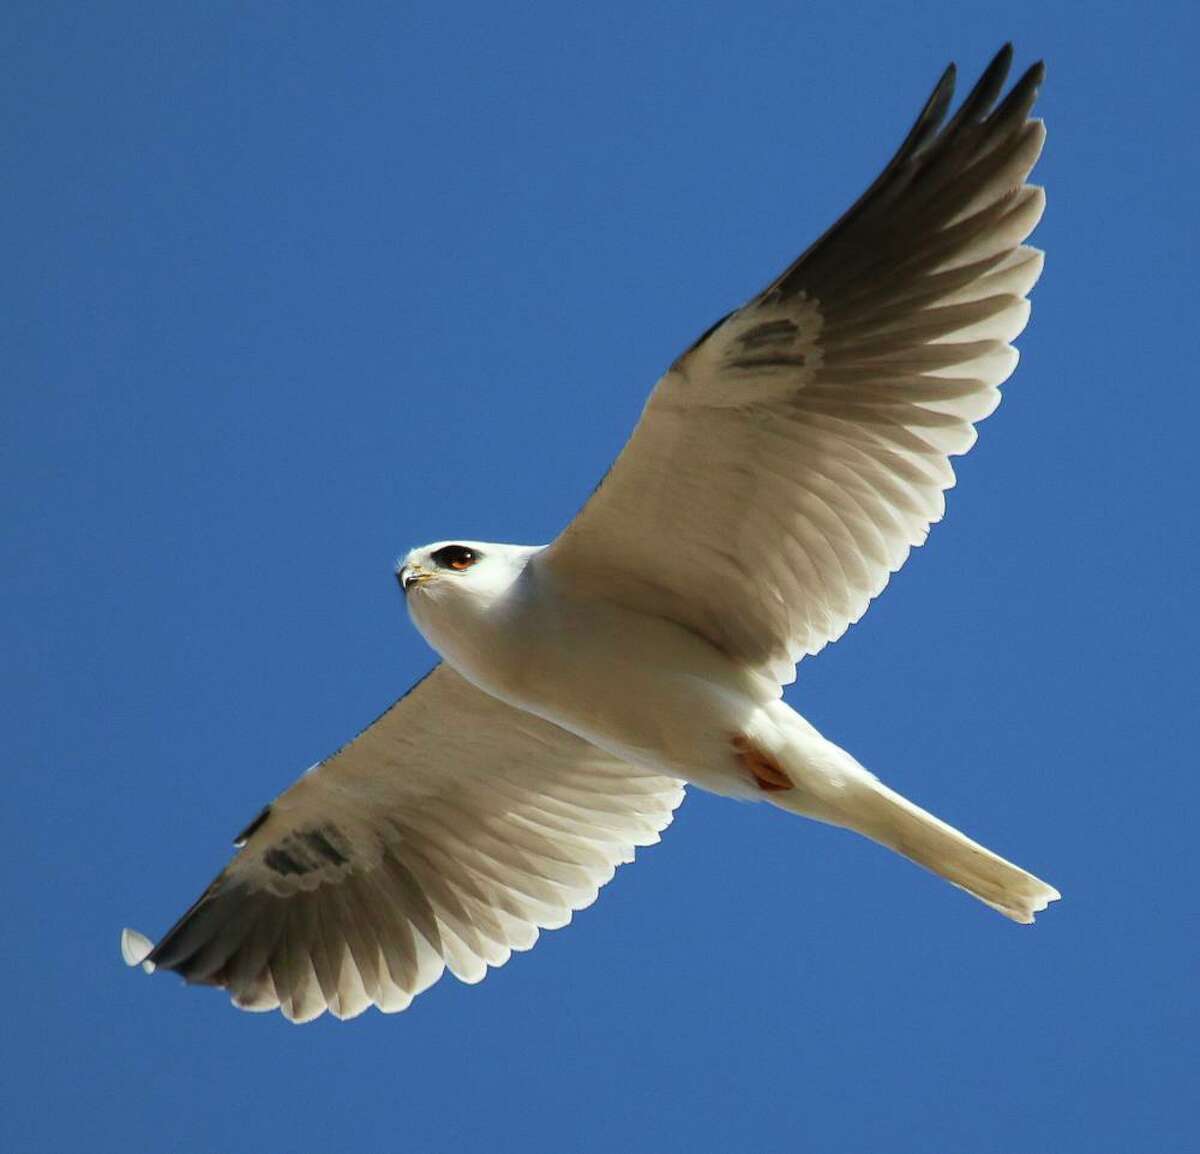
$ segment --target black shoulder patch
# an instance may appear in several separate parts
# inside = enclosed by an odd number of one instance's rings
[[[309,874],[315,871],[325,871],[328,877],[331,866],[335,873],[352,863],[353,849],[345,835],[334,824],[326,822],[320,826],[295,831],[282,838],[279,843],[265,850],[262,857],[263,865],[280,876]]]
[[[263,856],[264,864],[275,873],[286,876],[292,874],[305,874],[317,867],[309,862],[298,861],[291,853],[281,847],[272,847]]]
[[[751,350],[772,345],[790,345],[793,339],[800,331],[799,325],[793,320],[782,318],[761,323],[743,333],[738,340],[745,350]]]
[[[732,311],[725,314],[713,323],[675,359],[671,368],[677,368],[685,361],[688,356],[702,345],[733,315]]]
[[[249,839],[265,822],[272,811],[272,807],[269,803],[259,813],[245,828],[242,832],[235,837],[233,844],[239,848],[243,846]]]
[[[302,839],[323,857],[334,865],[346,865],[350,859],[336,847],[330,840],[325,831],[337,836],[336,827],[326,825],[325,830],[317,829],[307,831],[301,834]]]

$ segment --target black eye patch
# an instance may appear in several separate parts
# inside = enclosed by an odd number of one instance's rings
[[[480,559],[480,555],[476,551],[461,545],[446,545],[431,553],[431,558],[439,567],[460,571],[468,569]]]

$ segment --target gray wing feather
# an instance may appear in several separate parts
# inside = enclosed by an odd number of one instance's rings
[[[945,510],[943,492],[955,482],[949,458],[967,451],[1017,360],[1011,343],[1029,319],[1028,293],[1042,269],[1042,255],[1023,244],[1045,206],[1042,190],[1024,183],[1044,143],[1044,126],[1028,117],[1045,70],[1031,67],[998,103],[1013,55],[1006,46],[948,122],[955,70],[948,68],[892,161],[846,214],[754,299],[707,331],[659,382],[628,445],[588,504],[538,562],[579,584],[602,587],[606,597],[680,621],[729,653],[783,683],[793,678],[795,662],[837,638],[861,614]]]
[[[387,1013],[403,1009],[446,970],[470,983],[535,943],[539,929],[563,926],[640,846],[654,843],[683,796],[680,783],[617,761],[558,728],[489,698],[441,666],[348,746],[300,779],[246,829],[238,855],[157,945],[128,930],[122,946],[129,963],[176,971],[190,982],[225,987],[236,1005],[247,1010],[279,1009],[292,1021],[308,1021],[327,1010],[345,1019],[374,1004]]]

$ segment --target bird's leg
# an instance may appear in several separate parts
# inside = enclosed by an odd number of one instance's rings
[[[765,753],[743,734],[735,734],[731,742],[735,755],[740,763],[753,777],[761,790],[768,792],[794,789],[793,782],[775,760]]]

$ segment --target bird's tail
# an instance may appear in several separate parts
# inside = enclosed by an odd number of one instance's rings
[[[1055,888],[994,853],[886,786],[843,750],[823,738],[796,714],[787,719],[793,740],[780,766],[786,775],[778,785],[767,781],[767,799],[781,808],[853,830],[897,852],[962,889],[1016,922],[1033,923],[1035,914],[1061,896]],[[792,788],[784,788],[781,782],[790,782]]]
[[[874,779],[871,788],[858,793],[852,829],[892,849],[962,889],[1016,922],[1026,924],[1034,922],[1034,915],[1062,896],[1054,887],[989,850]]]

